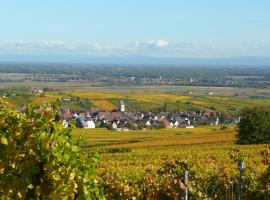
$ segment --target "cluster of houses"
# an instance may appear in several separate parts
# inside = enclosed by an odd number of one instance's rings
[[[88,128],[92,129],[97,128],[105,128],[112,129],[120,131],[126,131],[130,129],[136,129],[159,128],[193,128],[197,125],[219,125],[225,122],[224,116],[220,113],[216,112],[179,112],[175,113],[163,112],[158,113],[146,112],[126,112],[124,102],[120,100],[119,109],[111,111],[93,110],[89,110],[78,112],[72,111],[68,109],[62,109],[61,112],[63,120],[63,126],[68,127],[71,123],[75,123],[78,128]],[[237,123],[237,118],[233,117],[230,119],[226,119],[226,123]]]

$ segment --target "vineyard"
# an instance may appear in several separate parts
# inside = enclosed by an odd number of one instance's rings
[[[19,90],[12,92],[10,96],[5,98],[6,102],[15,107],[31,103],[37,104],[54,102],[58,99],[69,97],[75,99],[80,99],[83,101],[87,101],[91,107],[103,110],[112,110],[117,108],[120,100],[124,100],[127,111],[139,111],[143,112],[152,111],[162,111],[166,102],[166,108],[169,112],[182,111],[215,111],[220,112],[226,115],[236,115],[241,108],[262,105],[269,105],[269,98],[257,98],[237,96],[228,93],[228,96],[210,95],[207,93],[201,95],[187,94],[182,91],[178,93],[172,91],[165,93],[155,90],[147,91],[149,90],[141,91],[127,91],[123,90],[119,91],[113,91],[113,87],[106,90],[95,91],[89,90],[73,90],[75,91],[65,90],[62,92],[46,92],[42,95],[38,94],[34,94],[31,92],[24,92],[22,96]],[[76,105],[71,105],[73,102],[69,105],[64,105],[72,109],[84,109],[86,108],[75,102]],[[223,90],[224,88],[219,89]]]
[[[98,151],[100,155],[97,168],[97,178],[107,199],[183,199],[187,192],[189,199],[224,199],[228,200],[239,199],[269,199],[270,181],[269,161],[270,157],[268,145],[235,145],[237,131],[235,126],[198,126],[193,129],[177,128],[179,129],[141,130],[122,132],[98,128],[93,130],[81,129],[72,129],[73,142],[78,140],[83,134],[85,143],[80,146],[86,159]],[[196,109],[220,111],[224,113],[236,113],[240,108],[258,105],[269,105],[269,99],[258,99],[230,97],[184,95],[169,93],[125,92],[72,92],[45,92],[44,96],[39,95],[25,96],[13,96],[3,99],[9,107],[14,107],[31,102],[37,104],[54,101],[66,96],[71,97],[77,101],[70,103],[73,107],[86,103],[86,107],[92,106],[104,109],[111,109],[116,108],[119,100],[123,99],[128,110],[150,110],[162,107],[166,101],[168,110],[191,110]],[[241,172],[239,169],[239,161],[245,163]],[[184,179],[184,175],[188,171],[188,183]]]
[[[106,100],[94,100],[91,102],[94,102],[95,106],[101,109],[102,110],[112,110],[117,108],[117,106]]]
[[[72,133],[76,137],[84,132],[86,143],[83,147],[84,153],[95,151],[101,152],[101,158],[98,168],[98,176],[102,183],[108,199],[183,199],[184,193],[186,187],[183,180],[185,171],[189,170],[189,181],[188,185],[189,197],[192,199],[236,199],[239,192],[239,175],[238,162],[243,161],[245,165],[243,173],[243,186],[241,194],[242,199],[265,199],[269,198],[269,172],[269,164],[266,159],[269,159],[269,152],[265,151],[268,145],[235,145],[234,140],[236,132],[234,127],[230,127],[224,130],[219,127],[203,127],[190,130],[183,129],[135,131],[123,132],[114,132],[103,129],[97,130],[87,130],[75,129]]]
[[[152,111],[157,112],[164,111],[164,106],[166,103],[166,110],[169,112],[204,111],[220,112],[225,115],[229,116],[233,116],[237,115],[240,109],[247,107],[270,105],[270,100],[265,96],[258,97],[266,92],[258,89],[250,89],[244,88],[239,89],[225,88],[204,88],[186,87],[182,87],[135,87],[129,90],[122,87],[114,87],[102,88],[98,91],[90,88],[83,90],[83,87],[72,90],[68,89],[62,88],[61,92],[57,91],[58,92],[49,91],[42,94],[34,93],[30,91],[21,91],[21,89],[8,90],[10,94],[8,96],[4,96],[7,92],[3,90],[0,97],[11,106],[18,107],[22,105],[26,105],[31,103],[38,104],[54,102],[58,99],[61,99],[67,97],[75,99],[80,99],[85,102],[71,102],[64,105],[70,109],[75,110],[91,109],[90,108],[105,110],[111,110],[118,108],[119,100],[124,100],[127,111],[136,111],[145,112]],[[224,91],[223,96],[218,92]],[[213,95],[209,95],[209,92],[214,92]],[[194,91],[191,93],[187,93],[187,91]],[[251,95],[252,96],[247,96],[247,92]]]
[[[132,92],[87,92],[83,93],[75,92],[71,94],[76,97],[77,96],[81,98],[86,98],[95,103],[97,107],[109,110],[118,106],[119,100],[124,100],[127,110],[140,111],[159,110],[163,108],[165,102],[166,102],[168,111],[183,111],[206,110],[218,111],[226,114],[236,114],[241,108],[249,106],[258,105],[266,105],[270,103],[269,99],[259,99],[241,98],[229,97],[207,96],[200,96],[184,95],[169,93],[161,93]]]

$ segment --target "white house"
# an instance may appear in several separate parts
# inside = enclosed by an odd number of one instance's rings
[[[161,120],[165,119],[165,116],[163,115],[160,117],[160,121]]]
[[[88,122],[87,120],[84,126],[84,128],[90,129],[94,129],[95,128],[95,124],[94,121],[90,120]]]
[[[217,118],[215,124],[215,125],[219,125],[219,118]]]
[[[151,126],[151,124],[149,120],[148,120],[145,125],[147,126]]]
[[[67,120],[63,120],[62,124],[64,128],[68,128],[69,123],[68,122]]]
[[[77,119],[79,116],[76,112],[73,116],[73,117]]]
[[[112,125],[113,130],[114,129],[117,129],[117,123],[114,122]]]
[[[175,121],[174,126],[176,129],[179,125],[179,122],[177,121]]]

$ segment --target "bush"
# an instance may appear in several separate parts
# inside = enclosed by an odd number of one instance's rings
[[[224,130],[229,129],[227,128],[229,127],[224,125],[220,127],[220,130]]]
[[[4,199],[103,199],[102,191],[95,179],[95,171],[98,155],[88,155],[88,159],[83,159],[80,148],[80,141],[73,145],[72,143],[70,129],[63,129],[61,124],[57,120],[55,109],[51,107],[45,106],[37,110],[30,106],[26,109],[25,114],[20,113],[12,109],[7,108],[0,103],[0,196]]]
[[[127,148],[123,147],[124,148],[110,148],[105,150],[105,153],[123,153],[132,152],[132,149],[131,148]]]
[[[253,108],[247,108],[243,110],[242,111],[240,115],[241,119],[238,125],[237,143],[242,144],[257,144],[270,143],[270,108],[268,107],[255,107]]]

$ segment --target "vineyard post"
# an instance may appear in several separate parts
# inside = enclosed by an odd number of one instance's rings
[[[244,162],[242,161],[240,161],[238,165],[240,174],[239,179],[238,192],[237,196],[237,200],[241,200],[242,198],[242,191],[243,177],[243,173],[245,166],[244,167]]]
[[[188,179],[189,173],[186,169],[184,176],[185,191],[184,200],[188,200]]]

